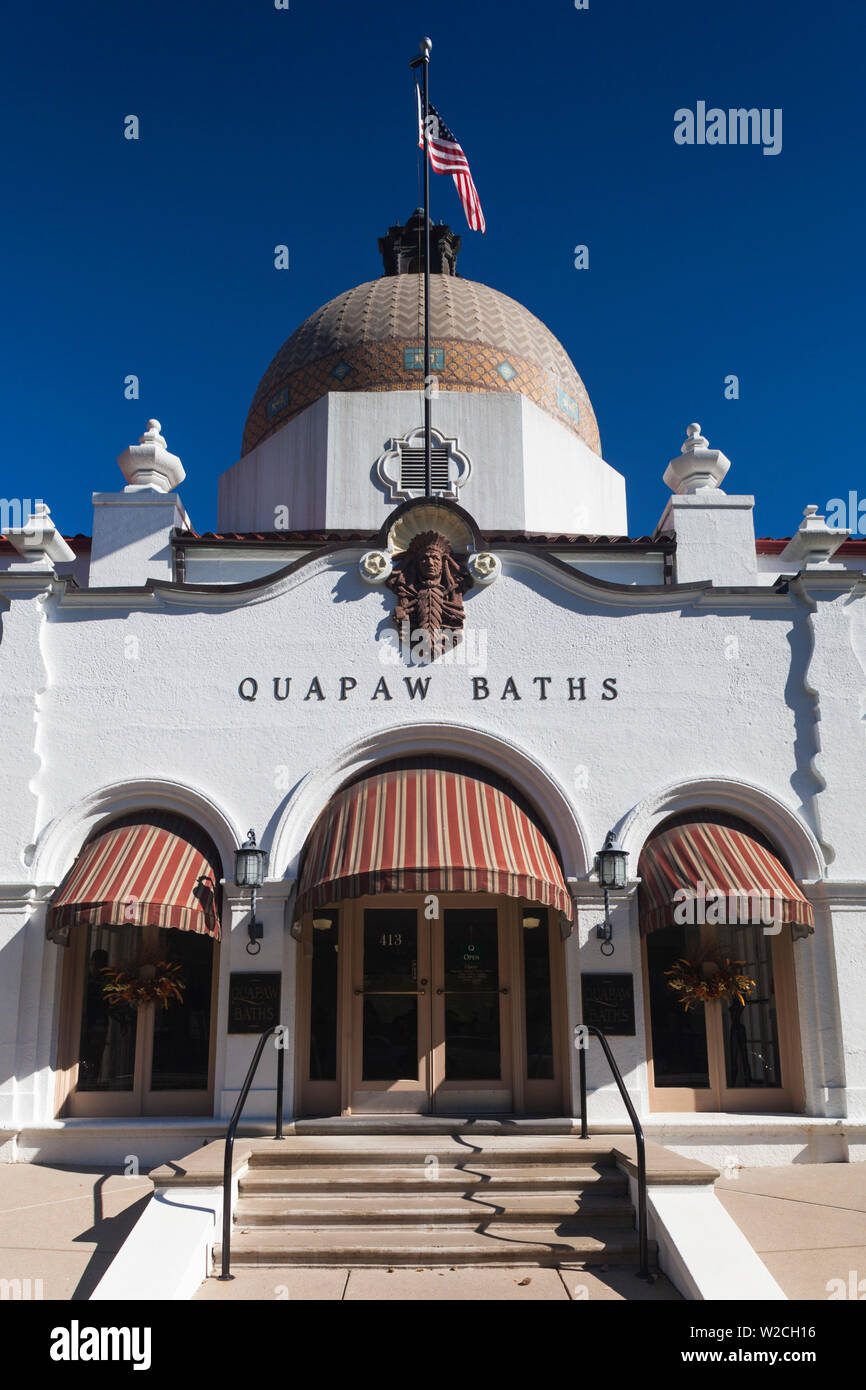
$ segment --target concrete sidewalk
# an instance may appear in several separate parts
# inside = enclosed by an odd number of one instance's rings
[[[859,1296],[866,1299],[866,1163],[840,1163],[740,1169],[735,1177],[717,1179],[716,1194],[790,1300],[823,1300],[857,1297],[856,1288],[862,1279]]]
[[[596,1267],[591,1271],[577,1267],[476,1268],[314,1268],[257,1266],[235,1268],[233,1281],[222,1283],[213,1277],[205,1281],[195,1298],[203,1300],[314,1301],[643,1301],[680,1300],[680,1295],[662,1275],[650,1284],[639,1280],[631,1268]]]
[[[2,1298],[39,1298],[47,1300],[87,1300],[143,1210],[154,1186],[147,1176],[130,1177],[102,1168],[52,1168],[23,1163],[0,1165],[0,1280],[24,1282],[3,1285]]]

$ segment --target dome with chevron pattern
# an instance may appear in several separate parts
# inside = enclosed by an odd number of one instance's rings
[[[398,273],[362,284],[326,303],[301,324],[275,356],[258,387],[245,426],[241,451],[245,455],[323,395],[333,391],[423,391],[423,277],[417,273]],[[598,427],[586,389],[563,346],[544,324],[521,304],[496,290],[451,273],[431,274],[431,327],[432,371],[439,391],[522,394],[601,454]]]

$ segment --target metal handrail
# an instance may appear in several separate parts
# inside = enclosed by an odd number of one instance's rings
[[[230,1272],[230,1244],[233,1213],[231,1199],[233,1146],[237,1128],[267,1040],[272,1034],[281,1030],[284,1026],[279,1024],[267,1028],[261,1034],[242,1087],[226,1133],[224,1159],[223,1182],[222,1243],[220,1282],[234,1279]],[[283,1140],[283,1109],[285,1049],[279,1046],[277,1065],[277,1094],[274,1137],[278,1140]]]
[[[605,1034],[594,1025],[582,1024],[588,1033],[595,1035],[600,1041],[629,1117],[635,1134],[637,1154],[639,1266],[638,1278],[650,1279],[648,1256],[647,1225],[647,1189],[645,1143],[642,1128]],[[580,1047],[579,1052],[581,1115],[581,1139],[588,1139],[587,1116],[586,1047]]]

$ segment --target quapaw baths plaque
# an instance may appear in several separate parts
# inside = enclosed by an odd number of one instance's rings
[[[281,977],[280,972],[233,972],[230,977],[228,1030],[229,1034],[261,1033],[265,1028],[277,1026],[280,1021]]]

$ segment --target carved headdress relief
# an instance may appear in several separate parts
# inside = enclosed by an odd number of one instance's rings
[[[392,572],[384,582],[397,598],[392,620],[397,627],[407,622],[412,633],[420,630],[426,633],[432,656],[453,646],[464,623],[463,595],[472,585],[473,579],[466,564],[452,554],[451,543],[440,531],[428,530],[414,535],[405,551],[394,556]]]

